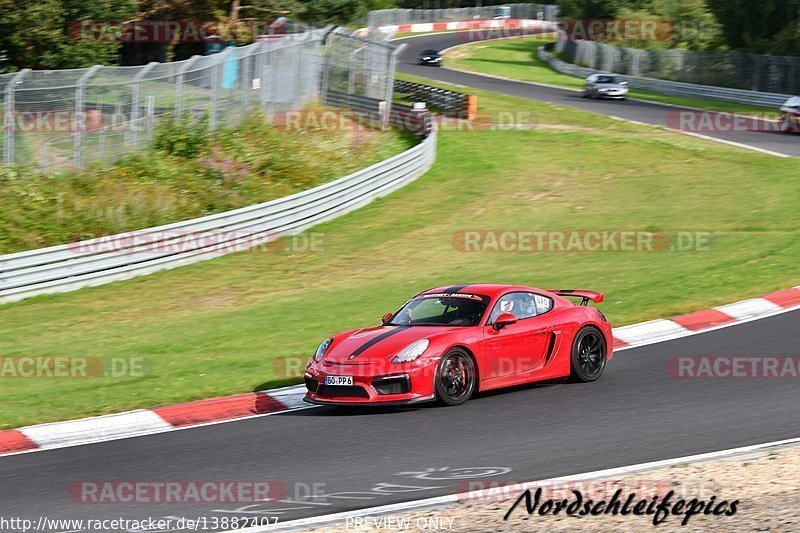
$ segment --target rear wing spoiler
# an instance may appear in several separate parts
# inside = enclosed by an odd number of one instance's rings
[[[572,297],[581,298],[582,300],[580,305],[586,306],[590,300],[595,303],[601,303],[604,299],[604,294],[596,291],[580,289],[556,289],[547,291],[563,297]]]

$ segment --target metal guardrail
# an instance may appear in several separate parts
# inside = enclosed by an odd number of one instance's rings
[[[457,114],[467,116],[469,111],[470,95],[467,94],[403,80],[395,80],[394,85],[394,95],[400,95],[414,102],[425,102],[429,108]]]
[[[82,287],[99,285],[201,261],[272,242],[278,236],[294,235],[315,225],[347,213],[399,188],[426,172],[435,160],[436,136],[435,130],[419,144],[386,160],[332,182],[283,198],[223,213],[103,238],[0,256],[0,303],[12,302],[37,295],[72,291]]]
[[[723,101],[770,107],[780,107],[791,95],[776,93],[769,93],[672,81],[652,78],[624,75],[620,74],[619,78],[628,81],[630,88],[643,89],[662,94],[691,98]],[[550,51],[551,45],[538,47],[538,58],[548,63],[554,70],[572,76],[584,78],[601,71],[595,69],[579,66],[559,59]]]
[[[384,124],[390,125],[402,131],[410,132],[423,137],[431,133],[432,125],[430,115],[427,110],[415,110],[410,106],[393,102],[388,115],[383,107],[385,103],[381,100],[332,91],[327,91],[324,96],[323,102],[328,105],[352,110],[356,114],[360,116],[363,121],[373,126],[378,126]]]

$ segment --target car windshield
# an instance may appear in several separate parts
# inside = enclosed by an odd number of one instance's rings
[[[618,81],[617,77],[613,76],[598,76],[596,80],[598,84],[599,83],[607,83],[614,84],[618,83]]]
[[[420,54],[425,55],[438,55],[438,51],[430,49],[426,50],[425,50]]]
[[[488,305],[489,297],[481,295],[462,293],[440,293],[438,294],[423,294],[409,301],[396,313],[388,323],[390,325],[415,326],[475,326],[479,324]]]

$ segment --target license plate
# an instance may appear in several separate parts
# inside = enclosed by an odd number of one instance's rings
[[[329,386],[353,386],[353,376],[326,376],[325,380],[325,384]]]

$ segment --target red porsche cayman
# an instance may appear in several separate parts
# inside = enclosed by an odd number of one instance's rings
[[[612,354],[612,327],[601,312],[586,304],[603,300],[602,293],[586,290],[544,290],[523,286],[488,284],[471,284],[433,288],[417,294],[396,312],[384,315],[381,326],[347,331],[332,336],[320,344],[305,371],[306,401],[317,404],[351,405],[372,404],[406,404],[435,400],[448,405],[459,405],[477,392],[536,381],[567,377],[587,383],[599,378]],[[565,297],[580,298],[579,305],[569,301]]]

